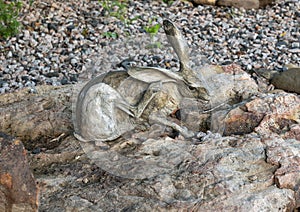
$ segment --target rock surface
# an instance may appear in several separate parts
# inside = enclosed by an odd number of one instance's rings
[[[271,83],[277,88],[292,92],[296,92],[296,93],[300,94],[300,68],[292,68],[288,70],[280,73],[279,74],[274,76],[271,80]]]
[[[298,134],[296,130],[294,134],[293,132],[300,121],[299,117],[300,107],[300,100],[297,95],[281,92],[273,94],[264,94],[229,111],[226,116],[223,120],[224,128],[224,135],[251,133],[250,132],[254,131],[261,135],[267,135],[278,134],[284,137],[288,138],[290,134],[296,139],[300,140],[300,134]]]
[[[231,6],[239,8],[250,9],[257,9],[263,7],[272,3],[275,3],[275,0],[246,0],[242,1],[238,0],[217,0],[219,1],[213,0],[193,0],[192,2],[196,4],[212,5],[223,6]]]
[[[33,175],[31,171],[28,163],[26,151],[21,141],[13,138],[2,133],[0,133],[0,199],[0,211],[37,211],[38,207],[38,191],[36,183]]]
[[[272,70],[268,70],[263,69],[255,70],[255,73],[262,77],[266,79],[276,88],[291,92],[296,92],[294,93],[300,94],[300,68],[296,66],[292,65],[289,65],[292,67],[286,67],[287,70],[281,72]]]
[[[1,106],[0,115],[0,131],[4,132],[10,135],[15,136],[22,140],[27,148],[30,148],[31,144],[36,141],[40,143],[40,147],[43,147],[43,141],[50,139],[53,139],[61,135],[70,133],[72,130],[72,100],[71,102],[72,94],[72,86],[63,86],[59,87],[47,86],[39,86],[34,92],[30,92],[30,89],[24,89],[19,92],[5,94],[0,96],[0,108]],[[53,146],[57,145],[54,139],[52,145]]]
[[[63,160],[58,161],[54,164],[45,166],[41,164],[36,166],[36,176],[41,186],[41,204],[40,209],[52,211],[65,210],[103,211],[114,210],[144,211],[151,210],[218,210],[261,211],[265,210],[274,211],[291,211],[299,206],[299,182],[297,178],[292,179],[293,175],[298,176],[299,168],[298,163],[288,166],[288,162],[281,156],[283,144],[286,152],[290,152],[287,159],[296,162],[299,154],[299,141],[294,139],[288,141],[278,137],[261,138],[254,133],[243,138],[236,136],[216,138],[212,136],[207,137],[203,142],[195,144],[178,139],[162,138],[157,140],[151,139],[145,141],[143,147],[137,147],[133,157],[128,156],[126,160],[135,160],[134,156],[147,157],[162,163],[169,159],[169,166],[163,170],[156,172],[147,165],[143,167],[143,171],[154,175],[140,179],[138,175],[133,179],[129,176],[120,176],[124,170],[122,160],[119,164],[108,161],[106,165],[111,169],[105,172],[84,155],[70,157],[67,162]],[[69,137],[67,141],[70,146],[76,147],[77,141]],[[113,171],[119,171],[117,175]]]
[[[92,143],[80,143],[70,134],[72,130],[71,119],[72,94],[76,89],[71,86],[63,87],[38,87],[36,94],[28,94],[28,90],[0,96],[2,105],[1,119],[10,125],[2,124],[0,130],[22,137],[30,150],[30,163],[39,184],[40,194],[40,211],[70,211],[74,210],[93,211],[126,210],[134,211],[161,210],[218,210],[261,211],[265,210],[276,211],[291,211],[300,207],[299,160],[300,151],[299,96],[283,92],[259,94],[229,110],[224,120],[225,132],[224,137],[217,133],[205,132],[199,133],[198,138],[185,141],[181,136],[172,138],[156,130],[165,126],[152,125],[147,131],[135,131],[103,146],[97,146]],[[43,124],[42,130],[38,126],[39,117],[52,117],[56,124]],[[18,130],[21,125],[15,117],[16,113],[26,125],[26,130]],[[38,109],[44,105],[48,105],[47,110]]]
[[[0,140],[1,162],[5,163],[3,170],[10,174],[17,163],[21,177],[11,178],[1,172],[0,201],[0,210],[36,210],[37,202],[35,183],[26,164],[25,152],[19,139],[23,140],[40,192],[39,211],[151,211],[155,210],[224,211],[296,211],[300,209],[299,160],[300,150],[299,95],[283,92],[260,94],[253,92],[240,95],[227,107],[221,107],[209,112],[211,104],[204,108],[185,101],[182,106],[191,106],[187,111],[179,110],[172,114],[172,121],[200,133],[192,140],[186,140],[168,127],[152,123],[146,128],[140,128],[104,146],[98,146],[93,143],[81,143],[73,137],[71,105],[75,101],[71,98],[76,89],[70,85],[60,87],[36,86],[46,84],[58,86],[77,82],[79,73],[91,76],[110,70],[122,70],[127,65],[154,65],[178,71],[178,62],[167,48],[156,48],[145,50],[150,41],[144,27],[161,23],[162,14],[180,25],[188,39],[188,44],[195,50],[192,61],[197,68],[206,63],[205,57],[213,64],[239,63],[248,72],[261,68],[283,71],[286,64],[293,63],[299,66],[299,1],[284,0],[264,9],[248,10],[227,7],[193,6],[185,1],[174,1],[173,6],[157,1],[149,1],[145,4],[138,1],[130,1],[124,22],[110,14],[99,1],[77,1],[37,0],[32,2],[24,2],[21,17],[23,27],[19,35],[0,43],[0,93],[12,92],[25,87],[30,88],[0,96],[0,131],[19,137],[15,140]],[[87,69],[93,57],[99,59],[92,70]],[[158,34],[153,40],[167,46],[166,42]],[[233,93],[229,84],[229,95],[242,94],[242,86]],[[10,187],[11,182],[19,182],[16,190]],[[268,86],[262,83],[258,87],[263,91]],[[185,119],[177,120],[181,113],[185,113]],[[127,41],[128,35],[133,35],[133,42]],[[208,128],[224,134],[211,133]],[[117,12],[120,7],[115,7],[111,12]],[[199,113],[199,109],[205,109],[206,113]],[[253,81],[250,76],[244,75],[249,81]],[[250,1],[238,1],[249,5]],[[258,1],[251,0],[256,7]],[[207,1],[210,5],[217,1]],[[246,98],[255,94],[250,100]]]

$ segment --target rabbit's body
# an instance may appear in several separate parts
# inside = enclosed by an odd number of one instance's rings
[[[161,68],[147,67],[132,67],[126,72],[110,72],[105,75],[100,75],[86,84],[79,94],[76,105],[75,134],[79,140],[88,141],[108,141],[113,140],[129,130],[133,129],[138,120],[142,119],[145,123],[156,123],[173,128],[186,138],[194,136],[196,132],[193,132],[171,120],[169,115],[177,110],[182,108],[186,99],[190,99],[192,103],[191,107],[199,113],[207,113],[203,110],[211,110],[221,104],[227,103],[235,99],[245,99],[257,91],[257,86],[254,81],[250,79],[251,83],[247,84],[250,77],[244,72],[228,73],[218,66],[207,66],[195,71],[189,67],[189,62],[188,49],[184,39],[177,27],[171,22],[167,20],[163,22],[165,32],[180,61],[180,68],[179,72],[175,72]],[[188,123],[197,129],[197,125],[201,125],[203,120],[199,119],[192,123]],[[195,109],[193,105],[196,101],[198,105]]]

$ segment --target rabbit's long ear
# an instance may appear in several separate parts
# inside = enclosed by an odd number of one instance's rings
[[[130,67],[128,71],[128,74],[132,77],[143,82],[150,83],[161,81],[162,82],[167,82],[172,81],[183,80],[183,78],[174,72],[161,68],[151,67]]]
[[[184,70],[183,69],[188,67],[189,60],[189,49],[187,43],[185,39],[178,28],[177,28],[175,24],[169,20],[164,20],[163,23],[163,27],[168,40],[171,45],[175,51],[180,61],[180,71]]]

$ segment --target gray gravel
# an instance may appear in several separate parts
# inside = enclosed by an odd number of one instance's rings
[[[25,87],[33,87],[41,84],[60,85],[73,83],[91,78],[93,75],[112,70],[120,70],[129,65],[139,65],[158,66],[178,70],[178,61],[168,44],[162,30],[152,39],[144,29],[152,19],[152,24],[159,22],[164,18],[172,19],[181,28],[192,50],[191,56],[195,67],[204,63],[223,64],[237,63],[251,73],[253,69],[268,68],[266,69],[284,70],[286,64],[300,65],[300,0],[285,0],[264,9],[254,10],[247,10],[233,8],[206,6],[193,7],[190,3],[175,1],[171,7],[160,1],[133,1],[129,3],[125,21],[109,16],[98,1],[79,0],[79,1],[36,0],[30,5],[25,3],[20,18],[23,27],[18,35],[5,41],[0,41],[0,93],[10,92]],[[106,37],[110,32],[111,36],[118,34],[118,38]],[[152,47],[159,42],[160,48]],[[127,19],[134,19],[129,23],[125,23]]]

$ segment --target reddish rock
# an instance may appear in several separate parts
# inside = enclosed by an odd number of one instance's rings
[[[245,134],[254,131],[261,135],[265,135],[278,134],[285,138],[292,138],[299,139],[300,137],[299,131],[300,125],[299,126],[300,121],[298,115],[300,112],[300,98],[296,95],[282,92],[273,94],[272,93],[264,94],[257,98],[240,106],[235,108],[228,112],[225,118],[221,120],[224,126],[224,135],[239,134]]]
[[[263,117],[263,114],[259,113],[254,113],[248,112],[239,107],[229,112],[226,117],[226,121],[224,132],[225,135],[238,134],[245,134],[253,132],[254,128],[259,124]]]
[[[298,124],[293,124],[295,125],[290,126],[290,131],[286,132],[283,137],[287,139],[290,138],[295,138],[295,139],[300,141],[300,125]]]
[[[10,137],[0,132],[0,156],[1,154],[0,163],[0,211],[37,211],[38,207],[38,191],[36,183],[27,161],[26,151],[21,141]]]
[[[293,139],[283,139],[277,136],[277,137],[268,138],[264,139],[264,142],[267,146],[266,151],[267,149],[267,162],[274,165],[280,167],[275,171],[274,176],[275,182],[278,188],[287,189],[293,190],[296,202],[296,207],[300,207],[300,150],[299,145],[300,147],[300,141]]]
[[[287,137],[288,134],[293,135],[296,130],[297,126],[299,127],[300,123],[299,115],[300,111],[300,100],[299,96],[283,92],[275,94],[270,94],[264,99],[266,100],[262,107],[266,107],[266,112],[263,119],[255,129],[255,131],[262,135],[270,136],[272,134],[277,134],[283,137]],[[299,139],[299,135],[295,134],[295,138]]]

